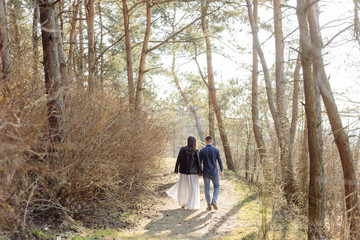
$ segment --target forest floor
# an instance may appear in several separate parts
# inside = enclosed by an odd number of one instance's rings
[[[128,217],[133,219],[135,226],[130,229],[123,230],[119,229],[110,229],[94,230],[84,229],[80,232],[76,234],[70,234],[65,238],[74,240],[87,239],[132,239],[136,240],[141,239],[216,239],[257,239],[261,222],[260,208],[261,204],[256,192],[251,189],[254,188],[237,177],[231,172],[225,172],[225,177],[220,180],[220,194],[217,202],[220,209],[209,211],[206,210],[206,203],[203,190],[203,180],[200,178],[201,198],[201,208],[198,210],[187,210],[181,209],[177,201],[167,196],[166,191],[178,180],[179,175],[173,173],[175,163],[175,159],[169,158],[161,160],[160,165],[163,166],[159,172],[152,186],[152,196],[146,196],[147,200],[144,200],[141,207],[142,211]]]

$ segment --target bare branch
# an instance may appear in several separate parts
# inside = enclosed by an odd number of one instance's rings
[[[283,8],[288,8],[295,9],[296,11],[296,7],[294,6],[289,5],[285,4],[281,4],[280,7]]]
[[[182,28],[178,31],[173,34],[162,42],[155,46],[147,50],[147,53],[157,49],[163,45],[167,43],[172,39],[191,26],[202,18],[204,16],[200,16]],[[223,5],[218,8],[205,15],[206,16],[210,15],[222,8],[225,5]]]
[[[122,40],[125,36],[125,33],[124,35],[108,47],[103,50],[100,55],[96,58],[95,63],[96,64],[97,64],[99,60],[104,54],[104,53],[114,46]]]
[[[195,52],[194,61],[196,62],[199,72],[200,75],[203,82],[208,89],[210,89],[210,87],[206,81],[206,80],[203,74],[200,66],[197,60],[197,54],[198,56],[197,49],[195,42],[193,42],[195,48]]]
[[[337,37],[343,33],[347,30],[354,26],[356,24],[352,24],[347,27],[343,29],[336,34],[325,44],[324,44],[322,48],[324,49],[326,47]]]

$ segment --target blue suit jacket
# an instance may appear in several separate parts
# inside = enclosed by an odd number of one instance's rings
[[[218,174],[218,172],[217,161],[218,161],[220,168],[221,171],[223,171],[223,163],[220,155],[220,151],[216,148],[211,145],[206,145],[200,152],[200,161],[203,165],[203,175],[206,176],[213,175],[213,176]]]

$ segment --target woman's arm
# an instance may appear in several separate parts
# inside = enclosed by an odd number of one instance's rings
[[[199,175],[202,175],[202,168],[201,164],[200,155],[198,150],[196,150],[196,155],[198,166],[199,171]]]
[[[181,156],[181,152],[182,148],[181,148],[178,154],[178,155],[175,168],[174,173],[178,173],[179,171],[178,172],[180,163]]]

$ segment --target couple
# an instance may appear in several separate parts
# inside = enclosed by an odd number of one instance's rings
[[[213,140],[211,136],[206,137],[205,142],[206,146],[200,152],[196,148],[196,137],[189,136],[187,142],[187,146],[181,148],[179,152],[175,168],[175,173],[180,172],[180,178],[177,183],[166,192],[171,197],[178,201],[183,209],[200,209],[200,197],[199,178],[203,176],[205,192],[205,196],[207,204],[207,208],[206,209],[210,211],[213,207],[216,211],[218,208],[216,202],[219,192],[219,176],[223,178],[223,164],[221,159],[219,150],[212,146]],[[214,189],[212,200],[210,196],[210,180],[212,181]],[[217,161],[219,162],[220,168],[220,176],[218,172]]]

